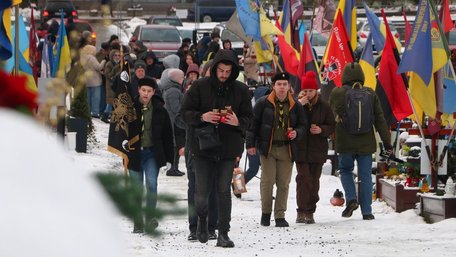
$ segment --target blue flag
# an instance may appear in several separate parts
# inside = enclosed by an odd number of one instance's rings
[[[368,7],[364,1],[363,0],[363,4],[368,22],[370,30],[371,35],[372,33],[372,38],[375,44],[375,48],[376,48],[379,53],[383,50],[385,42],[385,37],[381,30],[381,24],[380,20],[372,10]]]
[[[5,14],[5,10],[1,8],[0,13],[0,60],[6,60],[12,57],[12,45],[8,36],[6,32],[8,30],[6,29],[11,29],[10,17],[4,17],[4,16],[10,16],[10,12],[6,12],[6,15]],[[8,23],[9,21],[9,24],[5,24],[4,22],[6,19]],[[10,3],[11,5],[11,1],[9,1]]]
[[[255,40],[260,40],[261,36],[260,25],[260,17],[259,13],[261,5],[258,0],[236,0],[237,10],[240,22],[244,30],[246,35],[251,36]]]
[[[10,0],[3,0],[1,1],[0,2],[0,11],[1,11],[12,6],[12,1]]]
[[[411,36],[407,43],[402,59],[398,69],[398,73],[404,73],[410,71],[414,72],[421,77],[425,85],[429,84],[431,79],[433,67],[432,62],[433,58],[432,51],[431,27],[429,5],[428,1],[423,1],[419,6],[416,17]]]
[[[455,74],[451,61],[449,61],[443,70],[443,97],[442,101],[443,105],[443,112],[451,114],[456,112],[456,101],[454,101],[454,97],[456,96],[456,80],[455,82],[456,77]]]

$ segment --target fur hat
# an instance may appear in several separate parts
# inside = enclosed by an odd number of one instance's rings
[[[145,86],[149,86],[153,88],[154,89],[156,89],[158,87],[155,79],[147,76],[143,78],[138,81],[138,87]]]
[[[318,85],[316,75],[314,71],[308,71],[304,74],[306,75],[301,79],[301,89],[311,89],[318,90]]]
[[[361,67],[358,63],[347,63],[344,68],[343,71],[341,81],[343,85],[351,85],[355,82],[360,82],[363,84],[365,80],[364,74]]]
[[[145,70],[146,68],[146,63],[142,60],[137,60],[134,65],[134,69],[137,70],[135,69],[141,68]]]
[[[283,72],[281,73],[277,73],[273,76],[272,81],[272,83],[274,83],[278,80],[287,80],[287,81],[289,80],[289,76],[288,73]]]

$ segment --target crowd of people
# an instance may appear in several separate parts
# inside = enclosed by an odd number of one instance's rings
[[[350,217],[360,204],[364,221],[374,219],[370,205],[372,200],[371,155],[376,150],[375,129],[379,133],[386,149],[391,150],[387,135],[387,128],[378,98],[374,98],[374,127],[365,134],[353,135],[346,132],[342,118],[345,110],[345,91],[356,83],[363,85],[364,75],[358,63],[348,64],[344,69],[342,79],[344,86],[332,91],[328,103],[319,96],[317,74],[308,71],[297,86],[293,84],[288,73],[278,71],[270,77],[271,84],[256,88],[253,94],[247,84],[251,81],[258,82],[258,68],[253,51],[246,49],[243,59],[239,60],[228,39],[220,43],[220,35],[213,33],[192,44],[191,39],[185,39],[176,54],[169,55],[160,61],[140,40],[129,46],[122,45],[115,35],[101,45],[101,49],[97,52],[89,36],[83,33],[77,47],[80,51],[74,62],[82,64],[90,111],[92,116],[112,125],[111,115],[116,107],[113,103],[119,95],[119,89],[124,84],[121,65],[126,62],[131,68],[131,77],[125,91],[132,103],[132,111],[128,129],[134,137],[128,139],[129,159],[128,166],[130,178],[141,183],[145,181],[147,193],[147,207],[154,209],[157,204],[159,168],[170,163],[167,176],[182,176],[186,174],[179,170],[179,160],[184,155],[188,181],[188,206],[189,240],[205,243],[209,240],[217,240],[216,245],[222,247],[234,247],[234,243],[228,235],[230,228],[232,203],[231,196],[233,171],[245,150],[247,154],[249,167],[245,174],[246,183],[256,176],[261,166],[260,186],[261,206],[259,213],[259,224],[270,227],[272,219],[277,227],[289,227],[289,222],[285,219],[293,165],[297,168],[295,193],[297,198],[296,223],[312,224],[316,222],[314,216],[319,198],[319,181],[329,148],[328,139],[335,133],[341,180],[347,199],[346,209],[342,213],[342,217]],[[160,224],[152,217],[137,216],[134,220],[134,233],[141,233],[149,229],[154,229]],[[361,181],[358,195],[355,189],[352,173],[355,159],[358,164],[358,175]],[[245,64],[243,70],[239,63]]]

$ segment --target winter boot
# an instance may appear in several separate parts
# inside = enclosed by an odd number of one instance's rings
[[[144,223],[142,215],[141,217],[135,217],[134,220],[134,227],[132,232],[135,233],[144,233]]]
[[[157,220],[158,219],[152,218],[148,219],[147,218],[145,228],[145,232],[151,234],[149,233],[153,233],[155,231],[159,224]]]
[[[351,217],[354,210],[356,210],[358,207],[359,206],[357,200],[355,199],[353,200],[347,201],[345,210],[342,213],[342,217]]]
[[[313,213],[305,213],[304,216],[304,223],[307,224],[314,224],[315,222],[315,221],[313,217]]]
[[[101,119],[100,117],[101,121],[103,121],[105,123],[110,123],[109,119],[109,115],[108,113],[104,113],[101,115]]]
[[[296,223],[305,223],[305,214],[303,212],[299,212],[298,210],[296,221]]]
[[[372,214],[366,214],[364,215],[363,213],[363,220],[374,220],[375,218],[376,217]]]
[[[216,246],[218,246],[226,248],[230,248],[234,247],[234,245],[233,241],[229,238],[228,233],[227,231],[220,231],[217,239],[217,243]]]
[[[276,218],[275,221],[276,225],[274,226],[279,227],[289,227],[289,223],[284,219],[286,218]]]
[[[265,214],[264,212],[261,217],[261,223],[259,223],[263,226],[270,226],[271,214],[272,213]]]
[[[206,243],[208,240],[208,226],[207,217],[198,217],[197,229],[196,234],[198,240],[202,243]]]

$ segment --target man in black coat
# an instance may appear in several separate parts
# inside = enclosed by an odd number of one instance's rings
[[[194,164],[196,175],[196,209],[198,217],[197,237],[200,242],[205,243],[208,239],[208,226],[207,222],[208,206],[208,198],[213,183],[217,184],[217,194],[219,210],[218,221],[219,233],[216,246],[227,247],[235,247],[233,243],[227,235],[230,228],[231,212],[231,181],[236,158],[242,155],[244,144],[244,134],[252,117],[252,109],[250,93],[246,85],[235,80],[240,72],[237,63],[237,58],[231,50],[220,50],[214,58],[210,76],[195,81],[184,97],[181,112],[184,120],[188,125],[196,129],[207,126],[215,126],[220,138],[220,145],[209,149],[201,150],[200,137],[195,136],[191,145],[191,151],[194,157]],[[230,110],[223,114],[219,110]]]

